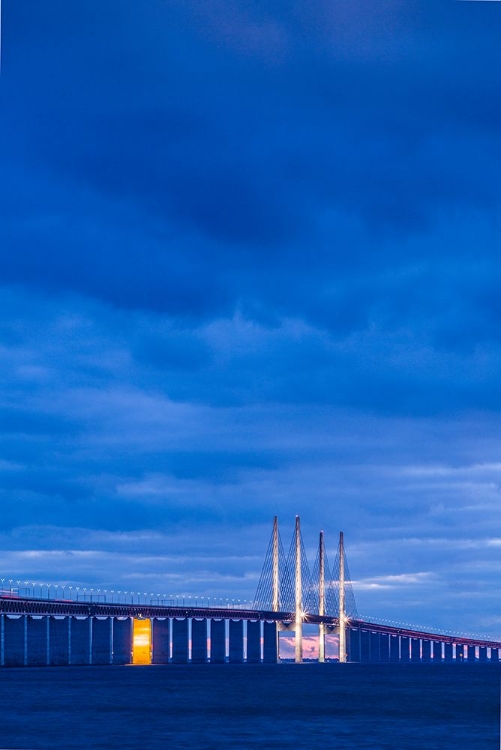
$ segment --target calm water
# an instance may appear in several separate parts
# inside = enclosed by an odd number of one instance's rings
[[[4,669],[0,671],[0,747],[33,750],[44,748],[94,748],[153,749],[280,748],[292,743],[295,750],[315,748],[440,749],[464,748],[499,750],[499,702],[501,667],[494,665],[284,665],[273,666],[257,665],[118,667]]]

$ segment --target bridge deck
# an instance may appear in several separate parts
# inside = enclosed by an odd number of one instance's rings
[[[0,597],[0,614],[8,614],[44,616],[86,616],[109,617],[154,618],[198,618],[272,621],[287,624],[294,623],[294,614],[290,612],[277,612],[260,610],[210,607],[189,607],[154,605],[93,602],[80,602],[52,599],[36,599],[17,597]],[[477,639],[389,626],[357,619],[348,621],[348,627],[374,632],[433,641],[496,648],[501,649],[501,642],[484,639]],[[304,623],[317,624],[323,623],[333,628],[337,627],[339,623],[338,618],[309,613],[304,616]]]

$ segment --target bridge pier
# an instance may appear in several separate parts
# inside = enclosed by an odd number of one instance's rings
[[[439,641],[433,641],[432,651],[433,657],[433,662],[434,664],[442,662],[442,643]]]
[[[422,639],[421,644],[422,651],[421,654],[421,658],[423,663],[431,663],[431,641],[427,639]]]
[[[168,664],[170,659],[170,643],[171,623],[168,618],[154,618],[152,621],[152,633],[151,637],[152,643],[152,664]]]
[[[188,662],[188,618],[181,619],[175,618],[172,621],[172,663],[187,664]]]
[[[113,639],[113,625],[112,618],[92,618],[92,645],[91,664],[103,665],[112,663]]]
[[[399,640],[400,640],[398,635],[390,635],[390,660],[393,664],[400,661],[400,645]]]
[[[232,620],[229,621],[229,663],[243,663],[243,620]]]
[[[191,623],[192,641],[191,662],[193,663],[200,664],[207,663],[208,658],[207,649],[207,619],[197,619],[193,618]]]
[[[369,654],[369,658],[371,662],[380,662],[380,634],[377,632],[370,632],[369,647],[370,652]]]
[[[263,662],[269,664],[276,664],[278,660],[278,632],[277,623],[265,621],[263,625]]]
[[[112,618],[112,664],[117,665],[123,665],[131,663],[132,641],[132,619],[128,617],[121,617],[119,618]]]
[[[247,663],[257,664],[261,662],[261,622],[257,621],[247,621]]]
[[[410,639],[406,636],[401,636],[401,662],[406,663],[410,662]]]
[[[360,636],[361,630],[353,628],[349,628],[347,632],[348,642],[348,650],[349,658],[350,662],[361,662],[361,649]]]
[[[4,666],[21,666],[25,665],[25,620],[26,616],[10,617],[8,615],[4,617]]]
[[[380,636],[379,648],[380,662],[390,662],[390,638],[389,634],[381,633]]]
[[[495,662],[495,663],[499,662],[499,649],[497,648],[491,648],[491,662]]]
[[[46,666],[48,662],[47,658],[48,632],[48,618],[29,616],[26,619],[27,632],[26,635],[26,664],[30,666]]]
[[[210,664],[222,664],[225,662],[226,650],[226,625],[224,620],[210,619],[210,642],[211,646],[210,653]]]
[[[416,663],[421,661],[421,642],[419,638],[411,637],[411,662]]]
[[[360,630],[360,662],[369,662],[371,653],[370,644],[370,632],[366,630]]]

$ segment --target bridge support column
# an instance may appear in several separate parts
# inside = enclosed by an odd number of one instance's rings
[[[390,660],[392,663],[396,663],[400,661],[400,650],[399,635],[390,635]]]
[[[112,637],[112,663],[118,665],[130,664],[132,661],[132,620],[128,617],[113,618]],[[152,620],[152,653],[154,650],[154,638],[155,634]]]
[[[101,665],[110,664],[112,661],[112,618],[103,618],[93,617],[92,622],[92,664]]]
[[[243,620],[229,620],[229,663],[243,663]]]
[[[390,658],[390,643],[388,634],[381,633],[379,640],[379,646],[380,662],[389,662]]]
[[[462,644],[456,644],[456,663],[463,662],[464,660],[464,645]]]
[[[487,660],[487,647],[481,647],[483,646],[479,647],[479,662],[486,662]]]
[[[426,663],[432,662],[431,661],[431,641],[427,639],[423,639],[422,642],[422,661]]]
[[[47,617],[28,616],[27,619],[27,654],[26,663],[31,666],[47,666]]]
[[[411,662],[421,662],[421,643],[419,638],[411,638]]]
[[[276,664],[278,660],[278,630],[276,622],[269,622],[265,621],[263,625],[263,659],[264,663],[272,664]]]
[[[207,663],[207,619],[197,619],[193,618],[191,622],[192,628],[192,633],[191,644],[192,642],[191,659],[191,663]]]
[[[25,662],[25,636],[24,625],[25,617],[15,617],[7,615],[4,618],[4,662],[5,666],[23,666]]]
[[[370,662],[380,662],[380,634],[377,632],[370,632]]]
[[[225,620],[218,620],[212,619],[210,622],[210,664],[221,664],[225,662],[226,650],[226,625]]]
[[[447,641],[444,645],[444,661],[447,663],[452,663],[453,661],[453,644]]]
[[[402,636],[400,645],[401,647],[401,651],[400,660],[404,663],[408,663],[410,659],[410,640],[408,636]]]
[[[495,663],[499,662],[499,649],[497,648],[492,648],[491,651],[491,662],[495,662]]]
[[[252,664],[261,663],[261,623],[258,619],[257,621],[247,620],[247,663]]]
[[[170,659],[170,641],[171,623],[168,618],[152,618],[152,664],[168,664]]]
[[[348,636],[348,653],[350,662],[360,662],[361,658],[360,647],[360,630],[352,628],[348,628],[347,632]]]
[[[476,647],[472,645],[468,645],[467,650],[467,661],[470,662],[476,662]]]
[[[361,662],[369,662],[371,659],[371,645],[370,632],[365,630],[360,630],[360,642]]]
[[[92,666],[93,660],[92,662],[93,654],[93,622],[94,618],[93,617],[89,617],[89,665],[90,663]]]
[[[71,629],[71,665],[87,665],[91,663],[90,659],[92,646],[91,625],[89,617],[82,618],[74,617],[70,617]]]
[[[439,641],[433,641],[432,648],[433,662],[434,664],[441,663],[442,661],[442,643]]]
[[[172,663],[182,663],[184,664],[188,662],[188,618],[180,619],[174,618],[172,622],[172,642],[173,646],[172,659]]]
[[[28,615],[23,615],[24,637],[24,666],[28,666]]]
[[[63,616],[51,616],[49,624],[49,664],[55,666],[68,665],[70,661],[69,622],[70,618]]]

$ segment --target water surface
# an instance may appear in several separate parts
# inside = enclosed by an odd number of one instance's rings
[[[283,664],[279,665],[237,665],[32,668],[0,670],[0,748],[35,750],[50,748],[119,748],[126,750],[250,748],[321,748],[346,749],[451,750],[466,747],[478,750],[499,750],[499,702],[501,666],[488,664],[436,665]]]

